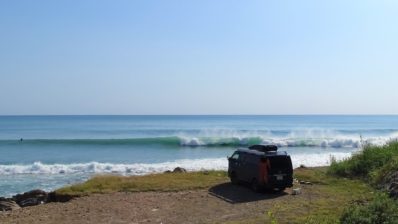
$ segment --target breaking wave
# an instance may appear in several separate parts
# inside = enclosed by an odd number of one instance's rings
[[[13,165],[0,165],[0,175],[30,174],[69,174],[90,173],[95,174],[108,173],[112,173],[128,175],[141,175],[153,173],[158,173],[173,169],[178,166],[183,167],[189,171],[206,170],[225,170],[227,166],[226,158],[214,158],[216,159],[179,160],[171,162],[155,163],[152,164],[148,163],[144,163],[122,164],[93,162],[87,163],[59,164],[47,164],[40,162],[35,162],[32,164],[21,165],[17,164]]]
[[[178,160],[169,162],[155,163],[151,164],[147,163],[121,164],[93,162],[87,163],[59,164],[47,164],[40,162],[35,162],[32,164],[22,164],[0,165],[0,175],[34,174],[60,174],[64,175],[73,174],[104,174],[109,173],[125,175],[142,175],[154,173],[160,173],[168,170],[172,170],[176,167],[183,167],[189,171],[212,170],[227,170],[228,166],[228,161],[224,156],[223,158],[191,159]],[[303,154],[291,155],[294,168],[303,165],[310,167],[319,166],[326,166],[330,164],[332,155],[335,159],[340,160],[350,157],[352,153],[338,152],[334,152],[332,153],[323,153]]]
[[[349,135],[323,136],[316,137],[308,136],[289,136],[283,137],[271,136],[258,136],[254,135],[250,136],[204,137],[179,136],[165,137],[138,138],[120,139],[29,139],[21,141],[19,140],[0,140],[0,144],[4,144],[45,145],[70,145],[68,146],[83,145],[103,146],[110,145],[124,145],[128,146],[139,145],[161,145],[175,147],[183,146],[190,147],[202,146],[209,147],[225,147],[246,146],[254,144],[273,144],[282,147],[321,147],[344,148],[348,147],[355,148],[359,148],[362,143],[377,145],[382,145],[390,141],[398,138],[398,132],[389,136],[379,137],[372,137],[361,140],[360,136]]]

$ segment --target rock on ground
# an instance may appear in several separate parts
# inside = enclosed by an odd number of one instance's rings
[[[20,206],[14,201],[10,200],[6,200],[0,199],[0,211],[10,211],[15,210],[20,208]]]
[[[171,172],[176,173],[185,173],[188,171],[186,169],[179,167],[177,167]]]
[[[42,190],[35,189],[37,190],[34,190],[13,196],[13,199],[18,205],[22,207],[38,205],[44,203],[46,203],[48,198],[48,193]]]

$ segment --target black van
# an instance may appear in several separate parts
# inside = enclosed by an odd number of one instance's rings
[[[252,189],[257,192],[263,189],[282,191],[286,188],[293,186],[293,171],[291,159],[287,152],[277,152],[277,146],[271,145],[254,145],[247,148],[237,149],[228,160],[229,160],[228,175],[232,183],[235,184],[242,182],[250,183]]]

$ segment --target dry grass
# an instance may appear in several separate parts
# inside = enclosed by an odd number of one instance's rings
[[[59,189],[56,191],[58,194],[78,196],[83,196],[95,193],[127,192],[159,191],[176,191],[208,188],[222,182],[229,181],[226,172],[220,171],[204,171],[202,172],[178,173],[172,173],[156,174],[141,176],[131,176],[129,177],[113,175],[107,175],[97,176],[83,183],[70,186]]]

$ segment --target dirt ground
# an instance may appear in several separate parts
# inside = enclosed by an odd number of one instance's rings
[[[291,195],[291,188],[281,193],[255,193],[244,186],[236,186],[229,183],[222,183],[207,190],[188,191],[176,192],[150,192],[128,193],[116,193],[99,195],[77,198],[65,203],[50,203],[32,207],[28,207],[13,211],[0,213],[0,223],[20,223],[39,224],[57,223],[55,224],[108,223],[122,224],[127,223],[161,223],[165,224],[169,223],[173,224],[182,223],[222,223],[232,221],[242,221],[266,215],[268,210],[277,202],[288,200],[304,200],[311,191],[303,189],[303,194],[299,195]]]

